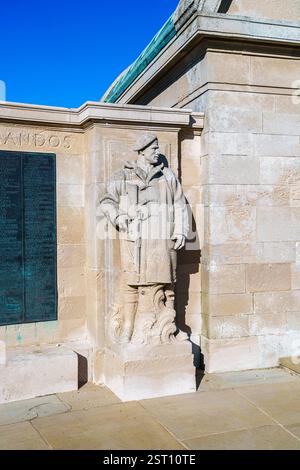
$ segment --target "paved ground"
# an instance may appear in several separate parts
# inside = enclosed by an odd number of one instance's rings
[[[88,384],[78,392],[54,395],[0,406],[0,449],[86,449],[125,450],[149,449],[153,450],[192,449],[300,449],[300,378],[283,369],[270,369],[262,371],[252,371],[211,375],[203,377],[198,393],[127,403],[123,403],[107,389]]]

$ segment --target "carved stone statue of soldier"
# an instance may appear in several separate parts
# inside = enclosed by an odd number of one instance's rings
[[[138,155],[136,161],[126,163],[123,169],[114,175],[107,185],[107,192],[100,202],[101,210],[120,233],[120,242],[122,273],[122,281],[118,311],[112,315],[111,321],[114,326],[114,338],[121,343],[160,344],[174,341],[176,332],[174,302],[174,284],[176,280],[176,271],[177,251],[184,247],[188,231],[188,216],[186,204],[180,183],[174,173],[165,164],[160,162],[160,153],[157,135],[147,132],[138,141],[134,149]]]

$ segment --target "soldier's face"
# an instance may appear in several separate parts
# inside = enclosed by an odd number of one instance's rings
[[[158,142],[156,139],[150,146],[145,149],[144,149],[143,153],[146,161],[150,164],[153,165],[157,164],[159,157],[159,147]]]

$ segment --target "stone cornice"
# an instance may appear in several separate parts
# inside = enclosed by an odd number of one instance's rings
[[[220,36],[238,37],[247,40],[254,40],[275,43],[279,42],[283,44],[292,45],[300,45],[300,24],[286,21],[279,21],[264,19],[259,19],[247,17],[230,15],[218,14],[202,15],[197,15],[198,31],[202,33],[209,32],[207,33]]]
[[[134,105],[114,104],[107,104],[96,102],[87,102],[77,109],[45,106],[7,102],[0,102],[0,122],[49,125],[62,127],[83,128],[90,124],[88,123],[105,122],[139,123],[151,126],[157,126],[190,127],[203,128],[203,115],[199,113],[194,113],[190,110],[150,107]]]
[[[171,66],[192,48],[194,44],[200,41],[204,38],[229,39],[237,41],[257,43],[262,45],[285,46],[300,46],[300,27],[298,24],[285,21],[260,20],[252,18],[221,14],[202,14],[194,15],[192,20],[187,23],[178,36],[174,39],[168,45],[136,80],[123,94],[119,99],[119,103],[131,103],[148,88],[150,83],[154,82],[158,74],[162,74],[164,70]]]

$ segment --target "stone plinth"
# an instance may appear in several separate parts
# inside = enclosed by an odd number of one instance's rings
[[[0,403],[5,403],[58,393],[77,390],[78,388],[78,361],[77,354],[71,350],[63,347],[50,347],[46,349],[40,349],[36,348],[8,351],[6,365],[0,365]]]
[[[196,388],[195,381],[195,369],[193,365],[192,347],[188,340],[184,342],[157,346],[148,346],[138,347],[131,344],[125,345],[114,346],[114,350],[110,349],[106,349],[104,363],[105,383],[122,401],[131,401],[173,395],[195,392]]]

